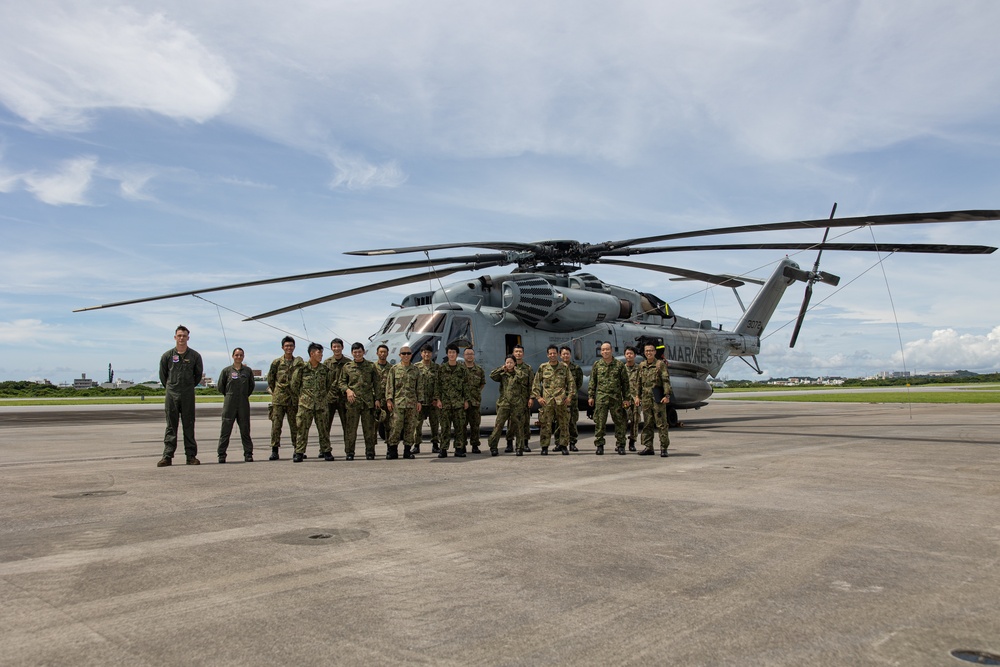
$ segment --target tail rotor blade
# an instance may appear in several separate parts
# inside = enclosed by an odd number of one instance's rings
[[[789,344],[790,349],[794,347],[796,342],[808,308],[812,293],[812,282],[806,284],[805,294]]]

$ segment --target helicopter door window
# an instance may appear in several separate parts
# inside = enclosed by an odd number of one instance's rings
[[[471,319],[466,317],[455,317],[452,322],[449,342],[457,345],[461,348],[467,348],[474,347],[474,340]]]

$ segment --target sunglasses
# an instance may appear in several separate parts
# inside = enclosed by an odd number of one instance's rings
[[[402,356],[411,356],[412,354],[412,352],[400,352],[399,354]]]

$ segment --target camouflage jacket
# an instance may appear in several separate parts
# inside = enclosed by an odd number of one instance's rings
[[[330,403],[342,404],[346,400],[340,388],[339,384],[342,371],[344,367],[350,360],[347,356],[343,356],[338,360],[331,356],[322,362],[331,372],[331,381],[332,387],[330,397]]]
[[[656,360],[653,364],[649,364],[647,360],[645,360],[639,364],[639,383],[641,392],[640,396],[643,402],[653,401],[653,389],[658,386],[662,387],[665,395],[670,393],[669,373],[667,364],[661,360]]]
[[[422,404],[429,404],[438,395],[439,391],[437,387],[438,377],[438,364],[432,361],[429,365],[425,365],[421,362],[411,364],[421,372],[423,378],[423,382],[420,395],[418,397]]]
[[[441,401],[443,409],[464,408],[469,395],[469,385],[467,369],[463,363],[457,363],[453,366],[445,363],[438,366],[437,373],[437,393],[434,397]]]
[[[609,399],[619,402],[624,402],[630,400],[629,393],[629,379],[627,370],[624,363],[612,357],[611,363],[607,363],[601,358],[594,362],[591,372],[587,398],[596,400]]]
[[[550,363],[543,363],[535,374],[531,394],[532,398],[544,398],[547,403],[554,402],[558,404],[565,402],[567,398],[575,396],[576,392],[575,381],[567,364],[560,361],[554,365]]]
[[[397,364],[392,366],[386,374],[385,385],[385,399],[393,401],[393,409],[415,408],[423,391],[424,374],[413,364],[407,366]]]
[[[635,397],[639,396],[639,364],[637,363],[630,367],[626,363],[625,366],[629,381],[629,393],[630,397]]]
[[[354,409],[369,409],[374,408],[375,400],[384,400],[376,394],[379,383],[379,376],[374,364],[366,359],[356,363],[353,359],[343,366],[338,384],[341,393],[344,398],[345,405]],[[348,388],[355,393],[355,401],[352,405],[346,397]]]
[[[475,364],[471,367],[466,366],[469,388],[468,397],[470,407],[481,405],[482,393],[485,386],[485,370],[480,366]]]
[[[583,372],[581,367],[571,362],[568,365],[574,380],[577,393],[582,389],[584,376]],[[571,407],[577,404],[571,401]]]
[[[270,392],[272,404],[287,406],[295,404],[296,398],[291,389],[292,373],[295,367],[305,363],[301,357],[295,357],[291,360],[285,360],[283,356],[272,361],[267,376],[267,385]]]
[[[528,382],[528,375],[517,371],[508,373],[502,365],[491,372],[490,378],[500,384],[497,406],[518,408],[527,406],[527,402],[530,396],[531,388]]]
[[[394,364],[388,362],[383,365],[376,362],[373,363],[378,377],[378,383],[376,387],[376,396],[382,403],[384,410],[385,394],[385,387],[388,374]]]
[[[321,363],[314,368],[309,363],[295,366],[292,376],[291,387],[293,393],[297,396],[299,408],[310,409],[324,412],[330,402],[330,396],[333,384],[331,380],[331,372],[328,366]]]

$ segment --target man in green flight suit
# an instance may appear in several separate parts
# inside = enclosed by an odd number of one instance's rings
[[[194,428],[195,420],[195,387],[201,382],[203,375],[203,362],[200,354],[188,346],[190,332],[185,326],[179,325],[175,331],[175,347],[167,351],[161,357],[159,367],[159,378],[166,391],[164,403],[166,423],[163,454],[156,467],[170,466],[177,447],[177,427],[180,420],[183,429],[183,438],[187,465],[199,465]]]
[[[365,347],[359,342],[354,342],[351,347],[352,360],[345,364],[340,375],[339,388],[346,401],[346,421],[344,425],[344,438],[346,459],[350,461],[354,460],[356,438],[360,421],[364,435],[366,460],[374,460],[377,435],[375,411],[381,409],[383,398],[378,397],[377,388],[380,383],[378,373],[373,363],[365,359]]]
[[[625,408],[631,400],[629,393],[629,378],[624,364],[613,357],[612,348],[610,342],[604,342],[600,348],[601,358],[592,365],[588,393],[588,403],[594,410],[596,455],[604,455],[604,448],[607,417],[610,410],[614,423],[616,442],[616,453],[626,455],[625,446],[626,421]]]
[[[569,403],[576,393],[576,385],[568,366],[560,361],[557,345],[549,345],[547,349],[548,362],[541,365],[535,374],[532,389],[532,398],[538,401],[540,408],[540,420],[541,428],[540,437],[541,455],[547,455],[554,423],[558,425],[559,435],[557,442],[556,451],[560,451],[565,455],[569,455],[569,428],[568,424],[569,412]]]
[[[268,460],[279,460],[279,448],[283,421],[287,420],[293,451],[297,441],[296,432],[296,423],[297,401],[290,387],[292,372],[295,366],[304,364],[303,358],[293,356],[296,341],[290,336],[285,336],[280,343],[284,354],[272,361],[267,376],[268,391],[271,396],[270,418],[271,422],[271,454]]]
[[[458,346],[453,343],[446,346],[447,361],[438,367],[437,376],[437,392],[435,399],[440,411],[439,430],[441,436],[439,458],[446,458],[451,441],[455,441],[455,457],[466,457],[465,422],[465,412],[468,407],[469,388],[468,383],[468,375],[464,364],[458,364]]]
[[[670,385],[667,361],[656,359],[656,347],[650,343],[644,347],[645,359],[639,366],[639,379],[642,408],[645,422],[641,436],[644,449],[638,453],[642,455],[652,455],[654,451],[653,442],[654,428],[659,429],[660,457],[667,457],[669,445],[668,423],[666,407],[670,400]]]
[[[329,407],[332,388],[331,369],[322,363],[323,346],[317,343],[310,343],[308,349],[310,361],[294,368],[291,387],[298,400],[297,423],[296,427],[297,441],[292,461],[298,463],[304,461],[310,427],[315,419],[320,443],[320,455],[327,461],[334,461],[329,434]]]

